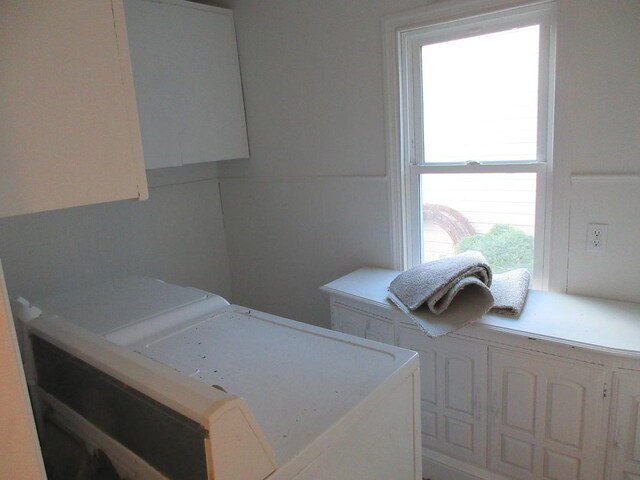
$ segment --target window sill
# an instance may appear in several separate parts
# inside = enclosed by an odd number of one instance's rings
[[[535,290],[530,290],[525,307],[519,318],[512,318],[488,313],[472,325],[460,330],[461,334],[470,329],[490,330],[528,338],[545,340],[570,346],[620,356],[640,358],[640,304]],[[323,286],[322,290],[328,293],[347,297],[395,312],[402,315],[400,311],[387,300],[387,286],[401,271],[378,268],[362,268]]]

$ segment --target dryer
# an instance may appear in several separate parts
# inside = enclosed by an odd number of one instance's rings
[[[43,298],[30,304],[22,298],[14,308],[23,323],[27,378],[39,418],[46,409],[49,417],[84,440],[92,448],[103,449],[126,478],[154,478],[244,480],[421,479],[419,363],[417,353],[309,325],[229,303],[218,295],[149,278],[135,278],[113,280],[90,288]]]

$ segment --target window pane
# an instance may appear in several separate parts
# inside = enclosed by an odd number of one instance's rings
[[[529,161],[536,160],[537,142],[538,68],[539,25],[422,46],[422,61],[424,139],[424,162],[452,162]]]
[[[517,268],[526,268],[533,273],[533,248],[535,224],[536,173],[482,173],[477,174],[424,174],[420,176],[423,219],[422,261],[429,261],[445,257],[468,250],[480,250],[487,259],[495,274]]]

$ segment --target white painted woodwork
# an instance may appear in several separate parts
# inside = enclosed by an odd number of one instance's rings
[[[233,17],[230,10],[179,0],[125,0],[125,8],[146,165],[148,169],[230,159],[245,158],[249,156],[244,107]]]
[[[640,271],[640,253],[637,248],[638,233],[640,229],[640,217],[637,213],[637,207],[640,203],[640,175],[572,175],[571,180],[571,214],[569,228],[569,259],[567,274],[567,290],[572,293],[630,301],[638,301],[638,293],[640,289],[640,277],[634,273]],[[588,223],[603,223],[609,225],[606,248],[601,251],[589,250],[586,246]],[[614,272],[607,275],[602,272]]]
[[[30,0],[18,2],[1,2],[0,7],[0,127],[0,217],[126,199],[146,199],[148,195],[126,32],[122,0],[66,0],[59,2]]]
[[[487,346],[463,340],[449,338],[433,339],[415,328],[398,326],[398,345],[418,352],[420,356],[422,395],[422,432],[423,446],[481,466],[485,466],[486,452],[486,412],[484,405],[486,390]]]
[[[603,457],[597,443],[592,440],[599,436],[603,402],[604,368],[592,365],[575,363],[495,348],[490,348],[490,392],[492,416],[490,424],[489,449],[489,468],[514,479],[530,479],[545,478],[563,480],[594,479],[601,478]]]
[[[387,167],[390,176],[389,199],[393,240],[394,266],[407,269],[424,261],[422,249],[424,245],[422,210],[421,175],[432,173],[530,172],[535,178],[535,231],[533,285],[540,288],[548,284],[548,255],[543,247],[548,245],[548,231],[545,239],[546,216],[550,213],[550,190],[546,191],[547,177],[552,171],[553,108],[555,68],[555,2],[526,2],[519,5],[509,1],[495,1],[477,0],[473,2],[442,2],[409,12],[404,12],[385,18],[383,22],[386,111]],[[538,88],[536,93],[538,121],[536,129],[536,148],[535,162],[498,162],[491,166],[476,162],[442,165],[424,163],[423,140],[428,123],[423,117],[423,97],[428,89],[422,84],[420,52],[425,45],[467,36],[490,25],[491,31],[506,30],[518,26],[520,22],[538,23],[540,27]],[[451,206],[447,201],[427,200],[431,203],[440,203]]]
[[[395,344],[394,328],[392,319],[374,314],[370,312],[363,313],[363,312],[338,303],[335,303],[332,308],[335,313],[331,316],[339,320],[339,327],[337,324],[335,330],[352,335],[389,344]]]
[[[2,392],[2,401],[0,401],[0,460],[0,478],[7,479],[12,478],[33,480],[46,478],[27,387],[9,304],[2,267],[0,262],[0,392]]]
[[[614,385],[615,391],[612,409],[612,416],[609,447],[611,460],[609,475],[610,480],[634,480],[640,478],[640,372],[619,372],[614,374]]]
[[[479,335],[501,333],[526,338],[533,338],[568,346],[580,347],[588,350],[640,358],[637,340],[640,336],[640,303],[617,301],[534,290],[529,290],[525,306],[518,320],[512,318],[489,313],[470,326],[464,329],[465,334]],[[378,268],[363,268],[321,287],[324,291],[338,294],[364,302],[377,308],[395,311],[393,306],[387,299],[387,290],[390,283],[401,271]],[[401,316],[400,321],[411,323],[406,317]]]
[[[367,318],[386,318],[393,323],[397,344],[419,352],[421,365],[423,465],[424,476],[434,480],[504,479],[551,480],[640,479],[640,439],[636,432],[640,425],[640,350],[637,345],[640,330],[640,304],[534,291],[530,291],[524,310],[518,319],[488,314],[474,324],[438,339],[426,338],[402,312],[386,300],[388,284],[400,272],[376,268],[363,268],[321,287],[330,296],[333,327],[341,329],[343,312],[357,312],[358,325],[366,325]],[[483,431],[474,445],[474,454],[459,447],[472,440],[468,426]],[[474,421],[470,421],[470,405],[473,405]],[[627,373],[611,373],[616,369]]]

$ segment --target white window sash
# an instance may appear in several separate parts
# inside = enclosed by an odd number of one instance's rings
[[[515,2],[507,0],[475,0],[428,6],[417,11],[386,19],[384,24],[386,73],[385,84],[388,118],[388,159],[390,183],[389,192],[394,266],[404,270],[420,261],[422,218],[420,204],[419,175],[426,173],[482,173],[535,172],[537,177],[534,261],[535,268],[533,284],[537,288],[546,288],[548,283],[548,265],[550,210],[549,194],[552,175],[552,133],[555,44],[554,2],[545,0],[536,2]],[[429,164],[422,163],[422,89],[420,61],[421,45],[484,34],[533,24],[540,24],[537,160],[529,162],[500,162]]]
[[[421,255],[422,236],[424,231],[420,183],[420,175],[427,174],[458,174],[471,173],[475,174],[490,173],[536,173],[536,221],[534,227],[534,265],[539,268],[534,269],[532,280],[533,288],[544,288],[544,275],[543,264],[545,248],[545,234],[546,222],[537,220],[544,217],[546,209],[547,175],[548,166],[546,162],[517,163],[485,164],[471,163],[462,165],[434,164],[411,165],[407,168],[406,181],[406,190],[409,201],[408,210],[410,234],[412,239],[421,239],[417,241],[413,240],[407,248],[411,266],[422,262]]]

